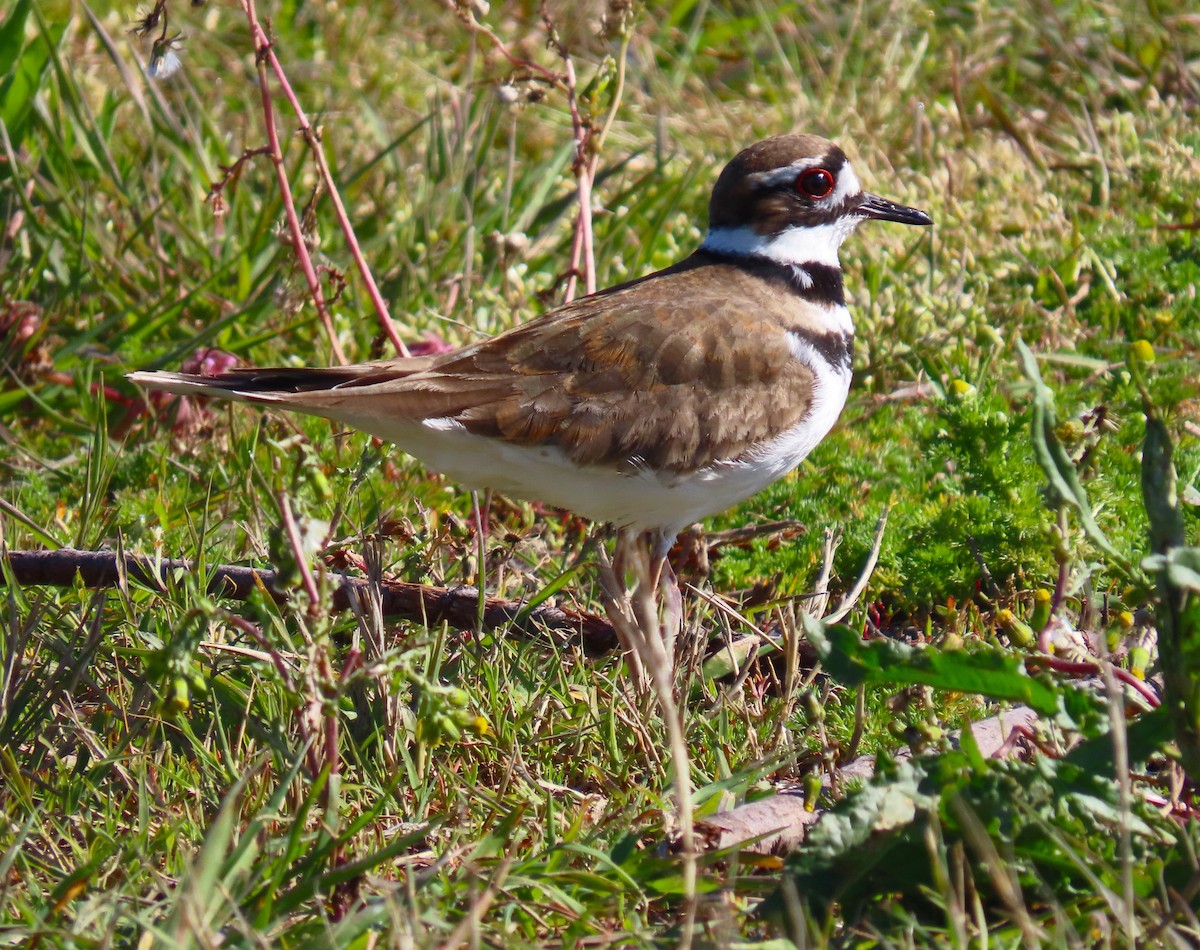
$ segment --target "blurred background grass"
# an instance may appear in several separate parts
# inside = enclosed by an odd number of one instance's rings
[[[993,640],[1000,606],[1025,614],[1067,567],[1072,610],[1103,599],[1113,616],[1142,604],[1083,536],[1047,506],[1028,434],[1030,392],[1011,350],[1018,335],[1043,356],[1043,372],[1058,392],[1062,432],[1107,533],[1133,561],[1145,548],[1139,487],[1140,397],[1124,368],[1128,344],[1146,338],[1158,353],[1150,386],[1173,421],[1186,517],[1195,533],[1200,165],[1200,15],[1183,3],[914,3],[874,0],[845,5],[680,2],[640,8],[617,3],[549,4],[546,11],[575,60],[584,113],[602,117],[612,103],[622,22],[628,32],[623,97],[599,160],[594,205],[599,286],[672,263],[700,241],[709,189],[723,163],[745,144],[784,130],[811,130],[839,141],[869,189],[931,212],[931,236],[883,226],[862,228],[842,251],[859,336],[854,389],[842,423],[795,475],[708,526],[719,529],[793,518],[804,530],[713,550],[713,588],[762,600],[806,591],[818,567],[826,526],[842,532],[834,584],[850,586],[885,507],[891,518],[859,623]],[[387,650],[347,673],[345,645],[359,635],[354,619],[255,602],[244,609],[292,671],[224,648],[259,649],[191,579],[167,592],[6,589],[3,698],[6,926],[57,944],[268,940],[293,944],[378,939],[435,946],[473,920],[474,938],[495,945],[582,940],[671,941],[675,867],[653,844],[665,834],[660,727],[625,701],[614,664],[452,631],[389,627]],[[281,493],[325,551],[380,544],[385,565],[408,580],[472,584],[482,571],[464,494],[406,459],[316,421],[194,405],[186,417],[141,398],[123,372],[178,365],[206,346],[254,363],[325,364],[332,353],[281,235],[282,206],[266,158],[250,159],[211,201],[210,183],[265,136],[249,31],[239,8],[215,2],[169,7],[183,68],[161,81],[145,76],[150,42],[128,32],[147,9],[19,0],[0,30],[0,208],[5,226],[0,252],[0,536],[7,547],[114,547],[215,562],[278,563]],[[261,9],[300,101],[315,123],[365,254],[406,340],[465,343],[527,319],[561,299],[575,215],[570,117],[562,91],[527,77],[438,3],[279,3]],[[854,705],[824,686],[818,712],[772,695],[767,672],[758,686],[725,696],[705,683],[687,719],[697,788],[709,807],[746,793],[780,763],[854,731]],[[484,572],[490,591],[517,598],[550,584],[581,550],[578,520],[497,500]],[[361,360],[388,352],[325,199],[317,201],[310,232],[330,289],[347,280],[332,309],[341,347]],[[745,913],[774,878],[712,868],[709,919],[717,942],[759,932]],[[473,8],[516,56],[561,70],[535,3]],[[341,723],[334,798],[306,762],[297,720]],[[287,170],[302,204],[316,186],[301,140],[285,136]],[[896,744],[883,695],[869,699],[867,746]],[[915,912],[886,908],[882,933],[900,942]],[[1095,893],[1067,898],[1070,920],[1088,921]],[[595,607],[586,575],[560,596]],[[1012,922],[1000,914],[974,923],[1004,939]],[[691,620],[707,633],[721,622],[698,604]],[[826,940],[854,925],[830,912]]]

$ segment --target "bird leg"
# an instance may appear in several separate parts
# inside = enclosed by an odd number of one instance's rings
[[[669,653],[674,658],[676,640],[682,627],[683,611],[681,591],[673,570],[669,564],[665,564],[665,568],[661,574],[658,589],[658,595],[661,605],[661,621],[663,636]]]
[[[638,537],[635,533],[618,530],[611,562],[602,543],[597,546],[598,571],[605,609],[629,664],[631,675],[638,691],[644,691],[650,683],[643,660],[646,649],[645,629],[634,605],[626,579],[626,569],[633,567],[636,573],[636,544]]]
[[[639,537],[638,533],[625,529],[618,529],[616,533],[616,539],[613,550],[612,569],[623,596],[628,597],[630,590],[627,580],[628,572],[634,569],[634,564]]]
[[[650,533],[642,533],[634,538],[631,547],[633,573],[636,579],[636,585],[630,593],[630,603],[639,627],[646,639],[652,637],[659,643],[665,644],[666,630],[660,627],[659,618],[659,603],[657,595],[657,579],[661,571],[661,564],[656,566],[651,547]]]
[[[674,659],[676,639],[681,629],[683,611],[681,593],[675,573],[669,561],[668,555],[675,539],[674,533],[669,534],[659,529],[649,533],[648,542],[651,550],[650,573],[659,600],[662,634],[669,655]]]
[[[682,601],[676,578],[666,556],[674,539],[661,531],[640,532],[625,529],[618,531],[611,564],[601,563],[601,581],[607,595],[605,605],[623,646],[629,653],[631,669],[638,675],[647,661],[646,650],[648,640],[654,643],[655,662],[666,661],[673,671],[676,639],[682,622]],[[639,675],[638,680],[644,684],[645,680]],[[619,612],[620,620],[612,615]]]

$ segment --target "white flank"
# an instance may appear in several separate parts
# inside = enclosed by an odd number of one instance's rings
[[[319,413],[394,443],[429,467],[466,486],[493,489],[504,494],[566,508],[588,518],[638,530],[658,528],[669,538],[690,523],[727,509],[768,486],[796,467],[830,431],[844,406],[852,376],[848,369],[832,366],[806,339],[794,334],[789,337],[794,356],[811,369],[815,380],[811,410],[797,425],[734,461],[722,461],[688,474],[659,473],[642,466],[624,472],[600,466],[577,466],[558,448],[514,444],[471,433],[452,418],[406,421],[372,411],[370,398],[352,398]]]

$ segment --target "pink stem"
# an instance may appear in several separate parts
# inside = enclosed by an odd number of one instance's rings
[[[335,359],[344,365],[348,362],[338,342],[325,302],[319,279],[305,244],[303,230],[298,217],[285,169],[264,62],[270,48],[270,42],[258,21],[253,0],[240,0],[250,23],[255,52],[256,62],[271,160],[275,168],[285,212],[291,242],[320,318],[325,327]]]
[[[1026,662],[1041,665],[1053,671],[1070,675],[1099,675],[1101,671],[1099,664],[1092,662],[1073,662],[1046,655],[1029,657]],[[1141,695],[1152,708],[1158,708],[1161,704],[1161,700],[1149,686],[1128,671],[1114,665],[1112,671],[1116,679],[1132,688]]]
[[[334,206],[336,216],[343,234],[375,310],[380,326],[399,355],[406,358],[411,355],[397,331],[368,264],[365,259],[320,145],[321,134],[313,128],[287,79],[282,67],[269,43],[264,48],[267,59],[296,117],[305,139],[309,144],[323,182]],[[244,0],[252,9],[254,0]],[[261,29],[255,21],[255,27],[261,34]]]

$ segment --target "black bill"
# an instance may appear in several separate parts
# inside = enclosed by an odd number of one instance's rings
[[[871,194],[864,194],[861,202],[856,212],[865,217],[876,219],[896,222],[904,224],[925,226],[932,225],[933,221],[927,213],[911,207],[904,206]]]

